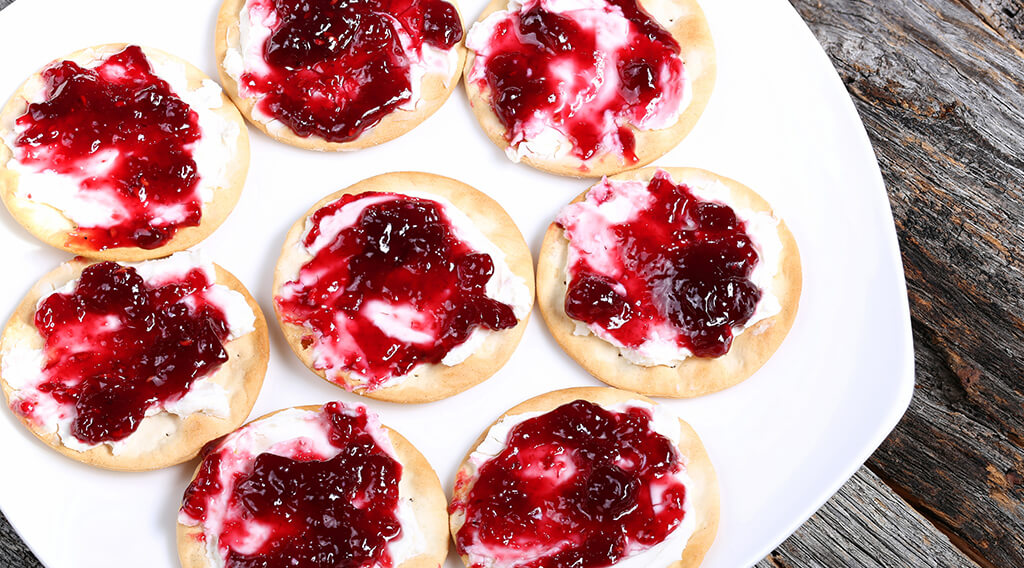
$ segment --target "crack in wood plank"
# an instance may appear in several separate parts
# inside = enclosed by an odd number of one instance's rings
[[[930,330],[919,322],[915,322],[915,341],[918,346],[916,362],[921,380],[911,408],[896,431],[870,459],[868,466],[913,507],[931,521],[970,557],[983,566],[1024,566],[1024,485],[1016,483],[1016,473],[1024,470],[1024,451],[1006,436],[985,424],[986,416],[974,407],[963,392],[959,381],[928,337]]]
[[[871,467],[867,467],[874,473],[879,476],[880,480],[884,483],[920,515],[949,540],[951,544],[982,568],[998,568],[982,554],[970,543],[964,539],[947,523],[941,518],[935,515],[929,507],[904,487],[883,477],[885,471],[875,471]]]
[[[1024,43],[1024,8],[1021,4],[1002,0],[956,0],[975,15],[994,33],[1007,40],[1012,47],[1017,50],[1020,55],[1024,58],[1024,52],[1019,45]]]

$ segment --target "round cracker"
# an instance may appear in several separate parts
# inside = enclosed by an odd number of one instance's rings
[[[402,474],[399,483],[399,495],[412,495],[411,504],[418,525],[418,529],[427,544],[427,549],[424,553],[406,560],[395,568],[436,568],[444,562],[448,552],[448,527],[447,500],[437,474],[424,456],[403,436],[389,427],[381,425],[387,434],[395,452],[395,457],[402,467]],[[202,537],[202,526],[186,526],[179,522],[176,529],[177,546],[182,568],[213,568],[206,555],[206,544]],[[289,409],[280,409],[249,422],[245,427]],[[307,405],[294,408],[300,410],[319,412],[323,406]],[[190,479],[194,480],[201,467],[203,463],[199,463]]]
[[[281,142],[301,148],[319,151],[345,151],[362,149],[392,140],[410,131],[436,112],[447,100],[455,88],[466,57],[464,38],[455,47],[459,56],[451,76],[430,72],[425,74],[422,80],[420,92],[421,100],[413,111],[397,108],[385,116],[376,124],[363,131],[356,139],[346,142],[330,142],[318,135],[300,136],[285,124],[278,130],[269,129],[268,124],[256,119],[253,114],[257,99],[244,97],[240,93],[237,81],[225,70],[224,61],[229,47],[239,49],[239,17],[246,0],[224,0],[219,11],[214,41],[219,77],[227,92],[250,123],[270,137]],[[455,0],[445,0],[454,7],[459,15],[460,24],[465,28],[459,6]]]
[[[697,515],[695,530],[688,541],[680,560],[664,568],[694,568],[700,565],[716,536],[720,515],[719,485],[714,468],[700,438],[689,424],[680,419],[680,440],[677,447],[692,483],[686,490],[692,506],[691,514]],[[492,427],[507,417],[534,412],[549,412],[563,405],[579,400],[585,400],[604,407],[632,401],[639,401],[654,405],[658,403],[641,395],[608,387],[578,387],[549,392],[523,402],[504,413],[482,432],[465,456],[456,476],[456,482],[453,492],[452,503],[456,503],[465,498],[472,488],[477,474],[476,468],[470,461],[471,455],[484,440]],[[465,522],[465,513],[460,508],[451,514],[449,523],[453,540]],[[460,555],[467,567],[471,565],[468,555]]]
[[[238,279],[215,264],[216,282],[242,294],[255,316],[254,331],[223,344],[230,359],[206,378],[226,388],[230,399],[230,416],[226,419],[198,413],[183,418],[164,412],[143,419],[138,430],[129,437],[129,444],[120,455],[114,455],[109,446],[103,444],[83,452],[66,447],[55,432],[46,432],[17,412],[13,413],[34,435],[56,451],[77,461],[106,469],[122,471],[145,471],[163,468],[193,459],[206,443],[235,429],[248,417],[262,385],[269,359],[268,331],[266,321],[256,301]],[[43,348],[43,340],[33,323],[38,301],[44,295],[79,277],[84,268],[96,262],[76,257],[47,274],[30,290],[7,323],[0,341],[0,359],[12,345],[26,343],[33,348]],[[9,407],[15,390],[7,382],[0,371],[0,383]]]
[[[203,204],[199,226],[179,227],[171,239],[159,247],[152,249],[133,247],[116,247],[97,251],[68,241],[78,226],[59,210],[47,204],[18,196],[19,174],[5,167],[13,157],[13,152],[0,137],[0,197],[14,218],[33,235],[49,245],[80,255],[101,260],[136,261],[160,258],[191,247],[208,237],[224,222],[238,201],[246,178],[249,162],[249,139],[245,122],[234,105],[222,91],[220,107],[211,110],[229,123],[238,126],[238,135],[226,169],[229,182],[224,186],[213,187],[213,200]],[[5,133],[16,119],[26,113],[30,98],[41,80],[41,69],[24,82],[0,112],[0,128]],[[187,61],[154,48],[142,47],[144,54],[153,61],[179,63],[184,66],[189,88],[196,89],[209,77]],[[61,61],[90,55],[101,56],[118,53],[130,44],[114,43],[85,48],[49,63],[43,69]]]
[[[802,284],[801,262],[796,242],[785,222],[780,219],[778,233],[782,246],[779,270],[772,283],[772,290],[781,303],[781,312],[754,325],[736,336],[728,353],[718,358],[691,357],[673,367],[661,365],[648,367],[634,364],[621,355],[618,348],[594,335],[579,336],[574,334],[575,322],[566,315],[564,305],[567,288],[565,273],[569,245],[563,230],[554,222],[548,228],[540,251],[537,273],[538,303],[543,317],[552,334],[565,351],[591,374],[609,385],[653,396],[684,398],[696,397],[726,389],[747,379],[769,359],[782,343],[794,322],[798,307]],[[676,183],[701,184],[720,182],[730,189],[732,206],[773,214],[771,207],[760,195],[737,181],[697,168],[664,168]],[[614,176],[611,180],[649,181],[657,168],[648,168]],[[586,190],[572,202],[583,201]]]
[[[694,127],[708,104],[717,75],[716,54],[710,30],[703,11],[696,0],[638,0],[639,4],[662,26],[669,31],[680,46],[680,56],[684,63],[687,79],[692,85],[692,99],[673,126],[659,130],[638,130],[632,125],[627,126],[634,133],[637,162],[628,164],[619,153],[605,153],[584,162],[571,154],[555,158],[527,155],[522,158],[523,162],[535,168],[554,174],[576,177],[601,177],[644,166],[665,154],[681,142]],[[491,107],[491,91],[468,79],[475,60],[475,53],[470,50],[467,55],[464,71],[464,81],[471,107],[488,137],[503,151],[510,147],[506,136],[507,130]],[[506,9],[509,0],[491,0],[479,18],[479,23],[495,12]]]
[[[394,172],[368,178],[322,199],[300,217],[288,232],[276,267],[273,288],[275,297],[280,295],[283,285],[295,277],[297,271],[310,257],[298,247],[308,218],[321,208],[347,194],[355,195],[367,192],[389,192],[403,194],[411,191],[443,197],[464,213],[486,237],[506,255],[506,262],[513,273],[523,279],[529,289],[531,308],[535,294],[532,256],[523,236],[507,212],[495,201],[475,188],[451,178],[420,172]],[[530,319],[530,311],[513,328],[491,333],[472,355],[457,365],[419,364],[398,384],[370,391],[364,389],[361,382],[351,378],[345,370],[337,372],[345,384],[339,386],[373,399],[405,403],[429,402],[446,398],[468,389],[488,379],[506,363],[518,345]],[[285,322],[275,301],[275,310],[285,336],[293,351],[306,366],[323,379],[333,384],[338,384],[328,378],[325,370],[315,369],[312,346],[302,347],[302,337],[310,333],[306,327]]]

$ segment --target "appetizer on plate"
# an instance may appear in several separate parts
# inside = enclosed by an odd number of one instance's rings
[[[177,542],[183,568],[245,568],[255,566],[345,566],[405,568],[438,568],[448,553],[446,499],[437,476],[425,458],[403,436],[379,423],[378,417],[362,405],[335,403],[286,409],[251,422],[225,438],[207,452],[186,491],[178,517]]]
[[[776,352],[795,320],[802,283],[800,256],[792,233],[764,199],[742,184],[707,171],[689,168],[642,169],[602,180],[563,209],[544,237],[538,267],[538,296],[542,314],[557,342],[589,372],[607,384],[653,396],[694,397],[728,388],[748,378]]]
[[[378,175],[322,199],[297,221],[288,234],[274,276],[275,309],[289,343],[302,362],[326,380],[369,397],[400,402],[424,402],[454,395],[490,377],[510,358],[527,324],[534,296],[532,258],[521,233],[504,210],[486,195],[458,181],[431,174],[407,172]]]
[[[718,478],[699,438],[690,426],[643,396],[608,388],[575,388],[548,393],[525,402],[508,411],[479,438],[458,471],[450,511],[450,528],[459,554],[469,568],[596,568],[600,567],[675,568],[698,566],[715,537],[719,516]]]
[[[221,79],[230,95],[253,124],[273,138],[298,147],[317,150],[354,150],[385,142],[408,132],[441,107],[454,89],[465,58],[462,21],[454,0],[224,0],[218,19],[215,41]]]
[[[15,219],[36,237],[53,246],[92,258],[135,261],[166,256],[202,241],[224,221],[237,202],[245,180],[249,158],[248,136],[243,119],[215,82],[187,62],[155,49],[123,44],[109,44],[84,49],[53,62],[28,79],[0,112],[0,196]]]
[[[691,130],[707,104],[716,76],[715,51],[703,12],[695,0],[493,0],[467,35],[468,56],[464,73],[470,103],[485,132],[512,159],[560,175],[598,177],[643,166],[675,147]]]
[[[205,443],[238,427],[248,415],[261,387],[269,356],[266,323],[255,301],[235,277],[189,250],[163,259],[131,264],[73,259],[42,278],[23,300],[7,324],[0,341],[0,383],[12,411],[41,441],[70,458],[104,468],[131,471],[157,469],[193,459]]]

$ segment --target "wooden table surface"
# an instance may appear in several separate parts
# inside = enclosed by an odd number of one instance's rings
[[[790,0],[830,55],[860,113],[874,145],[889,192],[907,274],[916,353],[917,389],[910,409],[897,428],[861,470],[812,518],[757,567],[861,566],[1024,567],[1024,0]],[[33,567],[39,564],[0,515],[0,566]],[[12,1],[0,0],[0,10]]]

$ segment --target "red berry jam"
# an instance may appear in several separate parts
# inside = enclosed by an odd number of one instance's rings
[[[633,0],[595,0],[592,7],[556,13],[548,10],[545,0],[530,0],[517,12],[508,12],[498,21],[486,43],[477,46],[471,36],[470,46],[478,54],[469,78],[481,88],[489,90],[492,109],[506,129],[506,138],[512,145],[535,136],[546,126],[564,133],[572,145],[572,154],[583,161],[612,152],[620,152],[628,163],[635,163],[635,137],[628,125],[643,128],[666,111],[654,111],[660,105],[670,107],[666,113],[673,119],[683,99],[684,75],[679,46],[672,36]]]
[[[486,566],[487,558],[499,565],[520,568],[604,567],[660,543],[682,523],[685,513],[686,487],[676,474],[683,470],[678,452],[671,441],[651,428],[652,413],[647,408],[629,407],[620,412],[612,411],[581,399],[515,425],[509,434],[506,446],[499,454],[480,465],[471,489],[451,504],[453,512],[463,511],[466,521],[454,537],[459,554],[469,554],[473,568]]]
[[[71,433],[78,441],[93,445],[121,440],[136,431],[147,410],[182,398],[196,380],[215,371],[229,358],[222,344],[230,333],[223,312],[205,297],[204,292],[211,284],[203,270],[193,269],[181,278],[150,287],[133,268],[110,262],[102,262],[85,268],[73,292],[52,294],[39,304],[33,321],[44,341],[44,378],[37,390],[73,411]]]
[[[239,82],[243,96],[260,98],[256,107],[265,114],[280,121],[301,137],[318,136],[330,142],[349,142],[413,97],[411,66],[420,64],[424,44],[442,50],[449,50],[461,41],[463,32],[458,12],[451,3],[440,0],[251,0],[245,6],[254,22],[262,21],[272,30],[261,51],[265,64],[244,70]]]
[[[45,101],[30,104],[26,113],[17,119],[17,126],[24,130],[15,141],[14,154],[23,165],[76,178],[81,192],[103,204],[116,204],[110,225],[76,227],[67,244],[94,250],[121,247],[157,248],[171,239],[179,228],[199,225],[203,206],[197,190],[199,178],[192,148],[201,136],[197,113],[174,93],[167,82],[157,76],[140,47],[130,46],[87,69],[70,60],[56,63],[42,71]]]
[[[224,489],[219,479],[222,457],[218,451],[204,452],[203,460],[195,477],[186,489],[181,510],[183,514],[192,519],[200,521],[206,519],[208,511],[211,506],[210,501]]]
[[[397,514],[402,466],[371,436],[366,407],[345,407],[335,402],[324,406],[317,428],[325,428],[334,455],[326,456],[305,450],[300,440],[280,453],[265,452],[252,456],[240,441],[230,438],[202,461],[198,474],[186,490],[181,512],[189,522],[203,523],[204,531],[213,529],[227,568],[303,567],[393,567],[387,544],[401,536],[403,530]],[[258,421],[245,429],[260,428]]]
[[[356,373],[367,381],[363,386],[370,391],[391,378],[407,374],[418,364],[438,364],[452,348],[465,342],[476,327],[497,330],[512,328],[519,322],[511,306],[488,297],[485,288],[495,269],[491,255],[476,251],[457,237],[442,206],[435,201],[397,194],[369,192],[357,195],[346,195],[316,211],[310,219],[311,227],[302,243],[307,248],[314,246],[331,217],[363,207],[354,223],[342,229],[301,268],[297,278],[283,286],[282,294],[274,298],[284,321],[306,327],[312,334],[303,343],[314,348],[319,368]],[[393,318],[404,331],[386,330],[380,320]]]
[[[601,251],[600,257],[582,251],[570,268],[571,277],[565,302],[566,315],[575,320],[595,325],[624,347],[637,348],[653,336],[674,335],[677,344],[699,357],[719,357],[729,352],[733,338],[733,330],[746,324],[754,314],[763,292],[750,278],[760,258],[742,221],[728,205],[698,199],[687,185],[674,184],[666,172],[659,171],[647,185],[644,206],[625,222],[610,225],[600,231],[619,246],[616,250]],[[572,247],[589,248],[587,242],[572,243],[574,236],[586,240],[594,227],[583,227],[582,208],[597,206],[616,197],[609,184],[621,183],[607,181],[589,191],[587,203],[568,207],[558,221],[566,230]]]

